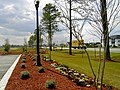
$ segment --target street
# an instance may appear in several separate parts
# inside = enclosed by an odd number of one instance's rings
[[[110,48],[110,52],[114,52],[114,53],[120,53],[120,48]],[[87,50],[91,50],[94,51],[96,49],[96,51],[99,51],[99,48],[87,48]],[[69,49],[69,48],[63,48],[63,49]],[[74,50],[79,50],[79,49],[74,49]],[[103,48],[100,50],[103,51]],[[61,48],[57,48],[57,49],[61,49]],[[73,49],[73,48],[72,48]]]
[[[110,52],[119,53],[120,53],[120,48],[110,48]],[[95,50],[96,49],[98,52],[99,48],[88,48],[87,48],[87,50]],[[100,50],[103,51],[103,48]]]

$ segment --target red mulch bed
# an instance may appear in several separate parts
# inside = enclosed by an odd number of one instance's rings
[[[25,62],[26,68],[24,69],[20,67],[22,57],[21,57],[14,70],[11,76],[5,89],[6,90],[48,90],[45,86],[46,79],[47,80],[51,80],[51,79],[56,81],[56,88],[51,90],[95,90],[95,87],[93,86],[88,87],[84,87],[78,86],[68,78],[67,77],[62,75],[57,71],[50,65],[51,63],[52,62],[41,61],[42,65],[45,68],[49,68],[44,70],[46,71],[43,73],[38,73],[38,66],[35,66],[34,63],[36,61],[32,61],[30,57],[28,55],[27,53],[26,58],[26,64]],[[28,70],[30,73],[30,78],[29,78],[25,80],[20,79],[20,72],[24,70]]]

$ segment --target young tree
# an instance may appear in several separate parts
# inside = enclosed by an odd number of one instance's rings
[[[36,36],[35,35],[31,35],[33,36],[30,36],[28,43],[30,47],[34,47],[33,46],[36,40]]]
[[[4,50],[5,51],[8,53],[10,49],[10,47],[9,40],[7,39],[5,39]]]
[[[58,26],[57,22],[58,23],[57,19],[60,15],[60,13],[56,7],[56,6],[50,3],[49,4],[45,4],[47,5],[43,8],[43,12],[42,23],[44,31],[48,34],[48,43],[50,51],[52,51],[52,40],[53,36],[56,31],[59,31]]]
[[[28,46],[26,38],[24,38],[24,41],[23,52],[27,52],[27,46]]]
[[[29,46],[34,46],[36,44],[37,36],[37,30],[35,29],[34,33],[35,34],[30,37],[28,42]],[[40,31],[39,35],[39,39],[40,47],[42,46],[43,40],[42,36],[43,34],[42,27],[41,29],[42,26],[40,24],[39,29],[39,33]]]

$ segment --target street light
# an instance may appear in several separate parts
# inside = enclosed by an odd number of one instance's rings
[[[38,66],[42,66],[40,62],[40,57],[39,52],[40,54],[39,47],[39,30],[38,17],[38,10],[39,4],[39,0],[34,0],[34,2],[36,10],[36,21],[37,33],[37,60],[36,65]]]
[[[69,14],[70,12],[69,21],[70,33],[70,37],[69,50],[69,55],[72,55],[72,26],[71,13],[71,8],[72,4],[71,6],[71,0],[70,1],[70,5]]]

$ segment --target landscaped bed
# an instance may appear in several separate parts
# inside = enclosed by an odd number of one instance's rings
[[[95,90],[95,87],[94,86],[90,84],[87,87],[87,83],[86,86],[79,86],[74,82],[73,81],[73,80],[66,76],[61,74],[58,70],[55,69],[54,65],[56,65],[55,62],[51,62],[49,61],[47,62],[42,60],[41,62],[42,64],[43,69],[44,67],[44,72],[40,73],[38,71],[39,67],[35,65],[35,63],[34,56],[26,54],[25,57],[22,56],[24,55],[22,55],[13,72],[11,76],[5,89],[6,90],[48,90],[48,88],[46,84],[46,81],[50,80],[55,81],[52,83],[55,83],[54,89],[51,90]],[[25,79],[22,79],[21,77],[21,73],[22,71],[26,71],[29,72],[29,76]],[[23,68],[21,68],[21,64],[25,65],[25,67]],[[109,87],[104,87],[104,90],[107,90],[108,88]],[[26,57],[26,61],[25,61],[22,59]]]

